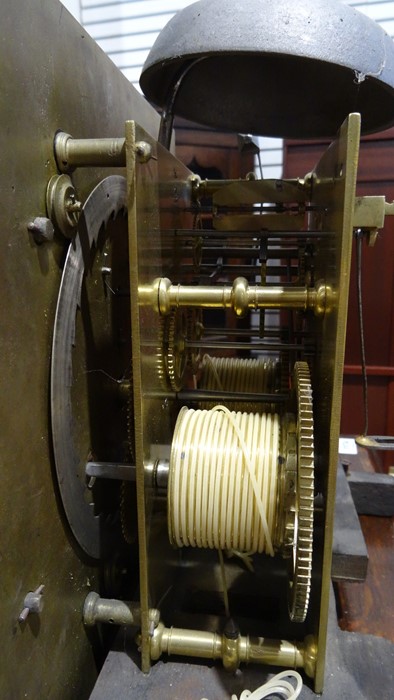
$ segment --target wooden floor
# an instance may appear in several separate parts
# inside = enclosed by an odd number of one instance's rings
[[[360,520],[369,555],[368,573],[365,583],[341,583],[336,586],[339,625],[343,630],[363,632],[381,636],[394,642],[394,518],[367,516],[360,516]],[[382,463],[379,457],[364,448],[359,447],[357,456],[346,456],[351,471],[383,471]]]

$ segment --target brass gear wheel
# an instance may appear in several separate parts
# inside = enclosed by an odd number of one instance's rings
[[[193,375],[197,372],[201,358],[199,350],[195,350],[192,346],[187,347],[186,340],[200,340],[203,330],[201,309],[191,309],[181,308],[173,311],[168,317],[160,319],[155,357],[156,374],[160,385],[164,390],[170,389],[176,392],[181,390],[185,382],[185,375],[188,369]]]
[[[164,357],[166,365],[167,373],[172,391],[180,391],[183,386],[188,357],[186,342],[188,330],[188,314],[187,309],[175,309],[166,320],[166,325],[164,343]]]
[[[157,378],[162,389],[167,390],[169,387],[168,383],[166,363],[165,358],[167,350],[167,344],[166,340],[168,319],[159,317],[159,324],[157,342],[155,357],[155,366]]]
[[[312,391],[308,363],[299,361],[295,363],[294,372],[294,380],[297,402],[298,423],[297,428],[297,460],[298,464],[296,494],[296,524],[293,551],[293,579],[290,584],[289,599],[289,611],[290,619],[295,622],[304,622],[308,609],[310,595],[312,566],[314,500],[314,448]]]

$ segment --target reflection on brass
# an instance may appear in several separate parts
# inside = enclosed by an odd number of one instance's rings
[[[284,640],[277,640],[244,636],[239,635],[236,639],[230,639],[224,635],[212,632],[164,627],[164,623],[159,623],[150,639],[150,652],[152,660],[158,660],[162,654],[188,656],[209,659],[221,659],[227,670],[235,671],[242,662],[263,664],[274,666],[283,666],[287,668],[303,668],[309,677],[313,677],[316,657],[316,642],[312,636],[307,636],[303,641],[294,643]]]
[[[291,309],[314,310],[316,316],[322,316],[331,308],[332,296],[331,288],[320,282],[315,288],[301,287],[291,287],[250,285],[245,278],[237,277],[234,281],[232,286],[195,286],[173,285],[168,278],[156,279],[151,286],[140,285],[139,290],[139,300],[141,305],[150,305],[161,315],[166,316],[174,309],[181,307],[218,308],[232,308],[237,317],[243,317],[249,309],[279,309],[286,308]]]

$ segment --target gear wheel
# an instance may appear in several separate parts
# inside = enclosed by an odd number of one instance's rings
[[[187,349],[185,341],[187,337],[188,325],[188,314],[186,309],[176,309],[171,314],[167,320],[167,324],[164,341],[164,347],[168,346],[164,356],[166,364],[168,378],[173,391],[180,391],[182,387],[188,359]]]
[[[53,335],[51,359],[50,397],[52,443],[59,489],[66,517],[75,539],[83,551],[92,559],[101,559],[101,521],[93,505],[93,499],[87,498],[85,469],[86,455],[90,448],[85,442],[89,434],[89,425],[76,419],[73,389],[75,376],[73,372],[76,362],[73,354],[76,343],[77,319],[81,305],[81,294],[88,265],[92,263],[95,251],[101,249],[101,241],[110,244],[110,239],[105,230],[108,222],[127,207],[127,187],[125,177],[111,174],[95,187],[85,201],[79,221],[80,230],[68,249],[58,296]],[[78,403],[83,401],[79,396]]]
[[[167,350],[167,344],[166,340],[168,319],[164,318],[159,318],[159,324],[157,342],[155,357],[155,362],[156,374],[160,385],[165,391],[169,388],[167,375],[167,371],[165,357]]]
[[[296,362],[294,369],[294,382],[296,391],[298,420],[297,433],[297,460],[298,464],[296,498],[296,527],[293,551],[293,579],[290,585],[289,598],[289,611],[290,619],[295,622],[304,622],[307,612],[309,603],[311,583],[312,565],[313,532],[314,498],[314,451],[312,393],[309,368],[307,362]]]

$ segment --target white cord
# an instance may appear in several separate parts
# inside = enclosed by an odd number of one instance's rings
[[[175,545],[234,550],[250,553],[265,552],[273,556],[274,551],[272,542],[275,528],[277,495],[280,420],[278,415],[238,413],[232,412],[223,406],[217,406],[211,411],[182,408],[175,428],[171,452],[168,495],[168,522],[170,539]]]
[[[215,357],[205,354],[201,366],[201,377],[198,384],[200,389],[227,391],[241,393],[271,393],[275,392],[278,370],[277,360],[267,359],[251,359],[220,357]],[[270,405],[254,402],[243,402],[229,401],[232,410],[237,411],[261,412],[265,410],[270,410]],[[215,404],[204,402],[204,407],[212,408]]]
[[[249,392],[264,393],[272,391],[275,384],[277,372],[277,361],[270,359],[252,359],[219,357],[215,357],[205,354],[203,358],[202,367],[203,375],[201,379],[200,386],[204,388],[244,392]]]
[[[263,700],[273,695],[273,694],[282,696],[283,700],[295,700],[299,697],[303,684],[300,674],[297,671],[290,670],[281,672],[276,675],[266,683],[252,692],[248,690],[244,690],[240,695],[239,700]],[[296,688],[294,686],[283,678],[291,678],[296,681]],[[232,694],[231,700],[238,700],[236,695]],[[202,698],[202,700],[207,700],[207,698]]]

